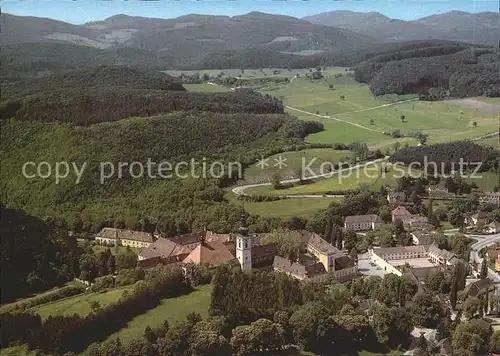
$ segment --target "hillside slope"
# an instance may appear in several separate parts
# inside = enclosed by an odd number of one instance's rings
[[[500,53],[492,47],[479,48],[469,47],[459,44],[446,45],[425,47],[411,50],[390,52],[373,57],[355,68],[355,77],[357,81],[370,84],[370,88],[375,95],[382,95],[392,93],[402,94],[415,93],[421,94],[422,99],[438,100],[448,97],[462,97],[483,95],[494,97],[500,97]]]
[[[348,11],[332,11],[302,18],[312,23],[348,29],[362,34],[369,35],[380,41],[400,41],[430,39],[439,39],[495,46],[500,43],[500,13],[487,12],[471,14],[466,12],[456,11],[431,16],[412,21],[406,21],[389,18],[377,12],[363,13]]]

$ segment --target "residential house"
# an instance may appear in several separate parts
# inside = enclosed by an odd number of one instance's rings
[[[442,187],[438,186],[429,186],[427,189],[428,194],[429,198],[438,199],[452,199],[456,197],[457,196],[453,193],[449,192],[447,188]]]
[[[401,206],[396,207],[391,213],[393,222],[398,219],[403,221],[403,222],[407,219],[411,217],[411,214],[405,207]]]
[[[412,237],[412,241],[413,245],[422,245],[424,246],[431,245],[434,239],[434,238],[437,234],[434,232],[428,232],[420,230],[415,230],[410,233]]]
[[[488,217],[488,213],[483,211],[480,211],[475,214],[469,216],[465,218],[465,225],[470,228],[478,227],[478,225],[482,225],[482,226],[486,225]]]
[[[403,220],[404,224],[407,228],[419,228],[426,227],[429,225],[427,217],[418,215],[410,215],[410,217],[406,218]]]
[[[357,231],[374,230],[378,228],[382,225],[382,221],[378,215],[374,214],[370,214],[368,215],[364,215],[348,216],[345,218],[344,227],[346,231]]]
[[[483,231],[486,233],[490,233],[494,234],[495,233],[499,233],[500,231],[500,222],[498,222],[494,221],[487,225],[485,227]]]
[[[495,288],[494,284],[492,280],[488,278],[486,278],[473,282],[466,286],[465,291],[465,295],[475,297],[482,295],[494,290]]]
[[[491,193],[486,193],[482,198],[481,196],[480,201],[483,202],[493,204],[497,206],[500,206],[500,192],[489,192]]]
[[[150,246],[154,242],[154,238],[151,233],[121,229],[105,227],[96,235],[95,240],[97,243],[107,245],[117,245],[128,246],[138,248],[144,248]]]
[[[405,203],[407,198],[405,192],[389,192],[387,195],[387,201],[391,204],[401,204]]]

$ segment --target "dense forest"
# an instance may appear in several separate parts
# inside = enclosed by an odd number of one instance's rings
[[[493,48],[469,48],[462,44],[448,44],[446,45],[425,47],[378,55],[356,67],[355,78],[358,82],[369,83],[374,95],[382,95],[392,93],[402,94],[415,93],[421,94],[423,99],[439,100],[448,97],[462,97],[483,95],[494,97],[500,96],[500,57],[498,51]],[[439,95],[434,94],[439,90]]]
[[[41,78],[2,84],[2,102],[0,106],[0,119],[16,118],[23,120],[58,121],[81,125],[87,125],[107,121],[113,121],[135,116],[153,116],[174,111],[204,111],[220,113],[246,113],[263,114],[284,112],[282,103],[268,95],[264,96],[250,90],[238,90],[226,93],[204,93],[186,92],[182,85],[169,75],[159,72],[145,71],[123,67],[112,67],[82,69],[55,74]]]
[[[486,171],[490,169],[498,169],[500,166],[500,152],[490,147],[483,146],[467,141],[462,141],[458,142],[444,143],[432,145],[404,148],[397,151],[390,157],[391,162],[402,162],[407,165],[413,162],[419,162],[424,168],[426,164],[429,172],[434,171],[434,162],[437,166],[439,174],[448,173],[452,170],[458,171],[460,168],[460,162],[464,162],[463,171],[474,170],[478,162],[482,165],[480,171]]]
[[[236,91],[227,93],[202,93],[175,91],[164,91],[144,89],[129,89],[121,87],[97,88],[98,87],[54,90],[28,96],[21,99],[4,102],[0,107],[0,119],[14,118],[24,120],[56,121],[69,122],[78,125],[88,125],[101,122],[114,121],[134,116],[147,117],[175,111],[190,111],[224,113],[243,113],[260,114],[273,113],[280,114],[284,112],[283,105],[279,100],[253,92]]]
[[[8,101],[14,99],[19,99],[32,94],[68,89],[96,87],[113,87],[170,91],[185,91],[181,83],[176,79],[164,73],[156,71],[149,71],[119,66],[99,66],[91,68],[84,68],[56,73],[52,75],[13,82],[3,82],[1,85],[2,97],[1,101]]]
[[[30,293],[42,291],[73,277],[78,267],[74,253],[76,241],[68,238],[67,234],[36,217],[25,214],[22,210],[11,209],[1,205],[0,233],[2,240],[1,248],[2,268],[2,302]]]
[[[240,163],[242,168],[254,163],[259,158],[281,152],[292,145],[303,143],[304,135],[323,129],[319,123],[298,121],[283,114],[271,114],[259,115],[244,113],[225,114],[206,112],[180,112],[154,118],[126,119],[98,124],[87,127],[76,127],[67,123],[11,120],[3,121],[1,136],[2,166],[2,197],[11,206],[23,208],[28,212],[45,219],[52,217],[63,227],[73,230],[98,231],[104,224],[131,227],[136,225],[124,222],[145,220],[162,221],[165,230],[171,234],[206,227],[216,231],[230,231],[235,228],[239,217],[240,207],[231,206],[224,199],[221,187],[238,178],[238,172],[231,172],[231,179],[227,181],[230,169],[238,170],[238,166],[229,166],[229,162]],[[72,170],[68,178],[56,183],[53,176],[48,179],[37,178],[29,179],[22,177],[22,165],[29,160],[38,163],[48,161],[54,170],[56,162],[64,161],[81,167],[87,164],[79,182],[75,185],[76,175]],[[182,161],[189,161],[194,158],[198,163],[196,170],[201,178],[165,179],[158,176],[158,162],[167,161],[174,165]],[[123,177],[118,179],[118,162],[140,162],[146,171],[142,178],[133,179],[127,166],[123,170]],[[114,170],[114,175],[100,184],[100,162],[110,162]],[[216,160],[222,162],[224,171],[220,176],[216,165],[214,174],[222,178],[210,178],[210,163]],[[151,169],[155,178],[150,179],[146,169],[148,159],[156,163]],[[200,176],[203,162],[207,163],[206,176]],[[183,173],[189,173],[192,169],[183,166]]]
[[[158,70],[177,69],[188,70],[211,69],[254,69],[271,67],[280,68],[314,68],[318,66],[339,66],[352,67],[372,59],[377,56],[395,56],[400,59],[399,51],[405,53],[409,51],[422,49],[440,47],[468,48],[472,45],[454,42],[435,40],[397,42],[391,43],[365,44],[351,48],[333,49],[329,51],[311,51],[304,54],[290,52],[286,45],[291,42],[275,42],[272,47],[249,48],[213,51],[206,53],[193,53],[193,58],[174,58],[161,52],[149,51],[144,49],[132,48],[101,49],[56,42],[24,43],[3,45],[0,57],[2,64],[0,71],[4,80],[14,81],[59,72],[77,69],[116,65],[147,70]]]

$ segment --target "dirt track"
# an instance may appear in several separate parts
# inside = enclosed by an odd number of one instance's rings
[[[500,113],[500,105],[491,104],[483,102],[478,100],[467,98],[465,99],[457,99],[446,101],[448,102],[456,105],[465,107],[473,109],[478,109],[483,112],[492,113]]]

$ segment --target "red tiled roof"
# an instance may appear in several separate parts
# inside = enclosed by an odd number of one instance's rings
[[[269,256],[274,256],[278,254],[277,248],[276,245],[271,243],[271,244],[262,245],[253,247],[251,249],[251,255],[252,259],[254,259]]]
[[[182,261],[185,263],[206,264],[210,265],[215,266],[235,260],[235,258],[224,244],[216,241],[211,242],[207,242],[201,243]]]
[[[411,214],[405,207],[399,206],[392,211],[392,215],[400,216],[407,215],[411,215]]]

